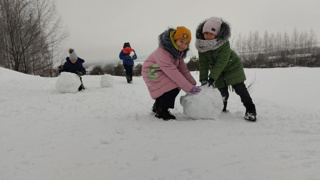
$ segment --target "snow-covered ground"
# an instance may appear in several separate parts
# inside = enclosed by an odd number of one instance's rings
[[[231,91],[228,109],[232,112],[227,115],[221,115],[215,120],[192,120],[184,115],[179,99],[185,93],[181,91],[176,101],[176,108],[170,112],[177,116],[177,121],[163,121],[154,117],[151,108],[153,102],[141,77],[133,77],[133,84],[127,84],[124,77],[114,77],[113,87],[101,87],[100,82],[101,76],[84,76],[83,81],[87,89],[81,92],[60,94],[55,88],[57,78],[46,78],[22,74],[0,67],[0,180],[194,180],[320,180],[320,174],[320,87],[319,82],[320,68],[286,68],[264,69],[245,69],[248,79],[246,83],[255,82],[250,91],[257,108],[258,120],[254,123],[243,120],[244,110],[239,97]],[[198,74],[193,72],[194,77],[198,80]]]

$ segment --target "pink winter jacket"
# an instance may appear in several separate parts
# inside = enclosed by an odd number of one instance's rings
[[[190,73],[185,63],[182,58],[174,59],[172,55],[161,47],[159,46],[145,61],[142,68],[142,75],[145,82],[148,88],[150,94],[153,99],[155,99],[159,97],[163,94],[171,90],[179,87],[187,93],[191,90],[194,85],[197,85],[195,80]],[[158,64],[158,68],[152,73],[152,67],[157,66]],[[150,78],[150,74],[155,75]]]

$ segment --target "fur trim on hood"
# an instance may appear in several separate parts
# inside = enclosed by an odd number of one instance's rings
[[[229,24],[225,21],[221,19],[222,22],[220,31],[219,32],[217,36],[217,39],[218,41],[223,40],[229,40],[229,39],[231,35],[231,29]],[[205,23],[208,20],[206,20],[199,24],[198,28],[197,26],[196,35],[196,39],[199,39],[204,40],[203,32],[201,31],[203,31],[203,27]]]
[[[189,47],[184,51],[182,52],[178,51],[174,46],[171,41],[170,37],[170,33],[171,31],[175,31],[175,29],[171,28],[169,28],[169,29],[165,31],[161,34],[159,36],[159,46],[160,46],[170,53],[175,59],[180,58],[185,58],[189,49]]]
[[[222,22],[220,30],[218,34],[214,40],[204,40],[203,29],[204,23],[205,25],[206,20],[200,24],[197,28],[196,33],[196,41],[195,45],[198,51],[202,53],[210,50],[214,50],[220,47],[225,43],[228,42],[229,39],[231,35],[230,27],[228,23],[222,20],[221,20]]]

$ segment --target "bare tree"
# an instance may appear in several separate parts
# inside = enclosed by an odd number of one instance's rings
[[[3,44],[1,55],[4,60],[1,64],[8,68],[18,71],[31,74],[38,74],[42,75],[48,73],[52,73],[53,61],[56,54],[55,50],[61,41],[67,37],[66,33],[61,30],[61,19],[56,16],[56,10],[53,0],[0,0],[0,14],[2,38],[0,39]]]
[[[260,60],[259,55],[262,49],[262,42],[259,36],[259,35],[258,31],[252,32],[250,31],[248,36],[246,40],[244,40],[245,44],[243,45],[240,43],[242,47],[240,48],[245,51],[244,52],[243,56],[242,56],[246,62],[247,66],[253,67],[253,64],[256,64],[255,61]],[[244,49],[243,47],[244,45]]]
[[[240,54],[244,54],[246,51],[246,36],[241,34],[240,32],[240,34],[236,36],[236,39],[234,43],[233,44],[235,48],[235,51]],[[244,58],[245,58],[246,57],[241,57]],[[242,59],[244,60],[246,59]]]
[[[308,51],[307,49],[308,53],[313,54],[315,54],[315,50],[316,48],[314,47],[317,47],[317,38],[315,32],[311,29],[310,28],[307,40],[306,49],[307,47]]]

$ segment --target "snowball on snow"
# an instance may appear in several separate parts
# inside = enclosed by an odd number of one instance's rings
[[[79,76],[73,73],[66,72],[62,72],[59,76],[56,83],[56,89],[61,93],[73,93],[78,92],[78,89],[81,84],[81,82]]]
[[[112,76],[108,74],[106,74],[102,76],[100,82],[101,87],[112,87],[114,82],[114,80]]]
[[[201,87],[201,91],[197,94],[196,95],[188,94],[184,95],[186,96],[181,96],[180,101],[180,103],[183,107],[183,113],[187,116],[193,119],[217,119],[221,112],[223,108],[222,96],[221,95],[218,89],[214,89],[210,87]]]

